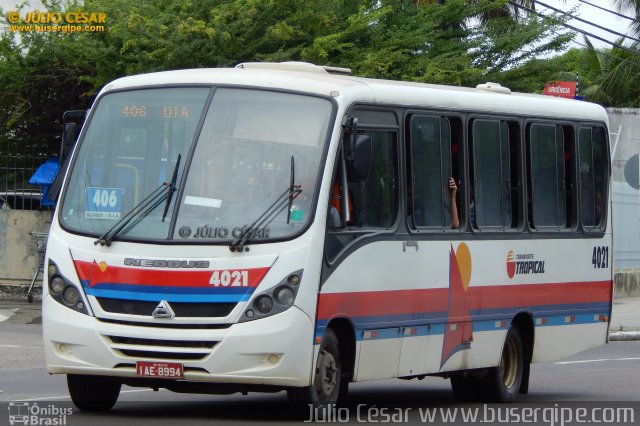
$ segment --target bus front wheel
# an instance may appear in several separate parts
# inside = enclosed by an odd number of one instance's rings
[[[322,418],[325,411],[330,408],[330,404],[334,405],[339,401],[341,390],[345,389],[343,381],[347,379],[342,377],[342,365],[340,355],[338,338],[332,329],[327,329],[324,334],[320,346],[315,369],[313,384],[307,387],[288,390],[288,399],[302,410],[301,413],[309,414],[313,417]]]
[[[108,411],[114,406],[118,398],[121,387],[121,382],[111,377],[67,374],[67,382],[70,396],[75,406],[81,410],[86,411]]]

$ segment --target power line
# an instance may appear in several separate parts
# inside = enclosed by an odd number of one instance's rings
[[[599,25],[592,22],[576,16],[564,11],[548,5],[540,1],[536,0],[536,3],[541,5],[544,7],[563,14],[572,18],[576,20],[593,26],[600,29],[622,37],[631,39],[636,42],[640,43],[640,39],[635,38],[618,32],[605,27]]]
[[[586,35],[593,38],[633,54],[637,56],[639,52],[622,45],[619,45],[596,35],[583,30],[565,23],[558,24],[581,34]],[[548,18],[550,17],[525,6],[519,4],[512,0],[508,0],[509,3],[516,7],[537,15],[544,18]]]
[[[638,66],[640,69],[640,62],[636,62],[627,58],[622,60],[632,65]],[[608,57],[609,58],[616,59],[616,57],[610,54],[605,51],[599,51],[598,53]],[[573,43],[588,49],[590,47],[580,42],[574,40]]]
[[[582,0],[577,0],[579,1],[602,10],[618,16],[629,20],[636,23],[640,24],[640,21],[631,17],[603,7],[589,2],[590,1]]]

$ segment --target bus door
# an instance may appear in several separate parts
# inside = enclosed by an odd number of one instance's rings
[[[359,115],[359,126],[354,135],[347,135],[343,141],[347,148],[342,152],[336,178],[342,203],[339,220],[331,220],[338,212],[335,204],[330,206],[329,223],[325,246],[325,257],[328,264],[328,276],[323,284],[318,313],[326,312],[328,316],[348,316],[354,326],[360,349],[356,367],[356,380],[396,377],[400,353],[400,337],[404,319],[408,315],[404,290],[405,280],[397,274],[396,263],[402,261],[402,243],[395,238],[399,220],[398,128],[395,112],[366,111]],[[370,137],[370,166],[365,175],[355,176],[349,145],[363,137]],[[380,129],[385,121],[389,123],[389,128]],[[320,323],[328,319],[318,315]],[[369,127],[369,123],[376,124],[376,129]]]

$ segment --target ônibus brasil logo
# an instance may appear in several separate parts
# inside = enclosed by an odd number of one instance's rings
[[[534,254],[528,253],[514,255],[514,253],[511,249],[507,254],[506,263],[506,269],[508,277],[511,279],[516,275],[525,274],[545,274],[545,260],[536,260]]]

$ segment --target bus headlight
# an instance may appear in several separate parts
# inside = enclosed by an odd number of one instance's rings
[[[291,274],[288,278],[287,280],[291,285],[296,286],[300,283],[300,276],[295,274]]]
[[[67,286],[64,291],[62,295],[62,299],[69,305],[74,305],[80,300],[80,296],[78,290],[73,286]]]
[[[50,279],[50,290],[52,294],[56,295],[60,295],[64,291],[65,283],[63,279],[59,276],[55,276],[51,281]]]
[[[239,322],[243,322],[255,320],[283,312],[291,307],[294,303],[301,282],[302,270],[298,270],[288,275],[284,278],[275,286],[254,296],[253,303],[249,304]]]
[[[286,305],[292,305],[294,301],[295,297],[295,293],[291,288],[287,287],[281,287],[276,290],[275,295],[276,300],[281,304]]]
[[[48,267],[48,269],[49,275],[53,275],[57,274],[57,266],[55,265],[56,264],[50,263]]]
[[[256,301],[255,303],[256,309],[260,312],[264,314],[269,313],[273,308],[273,301],[270,296],[263,295],[265,296],[260,296]]]
[[[79,288],[63,276],[60,272],[58,267],[50,260],[47,269],[48,273],[48,283],[49,293],[52,298],[59,303],[78,312],[88,315],[88,311],[82,298],[82,294]]]

